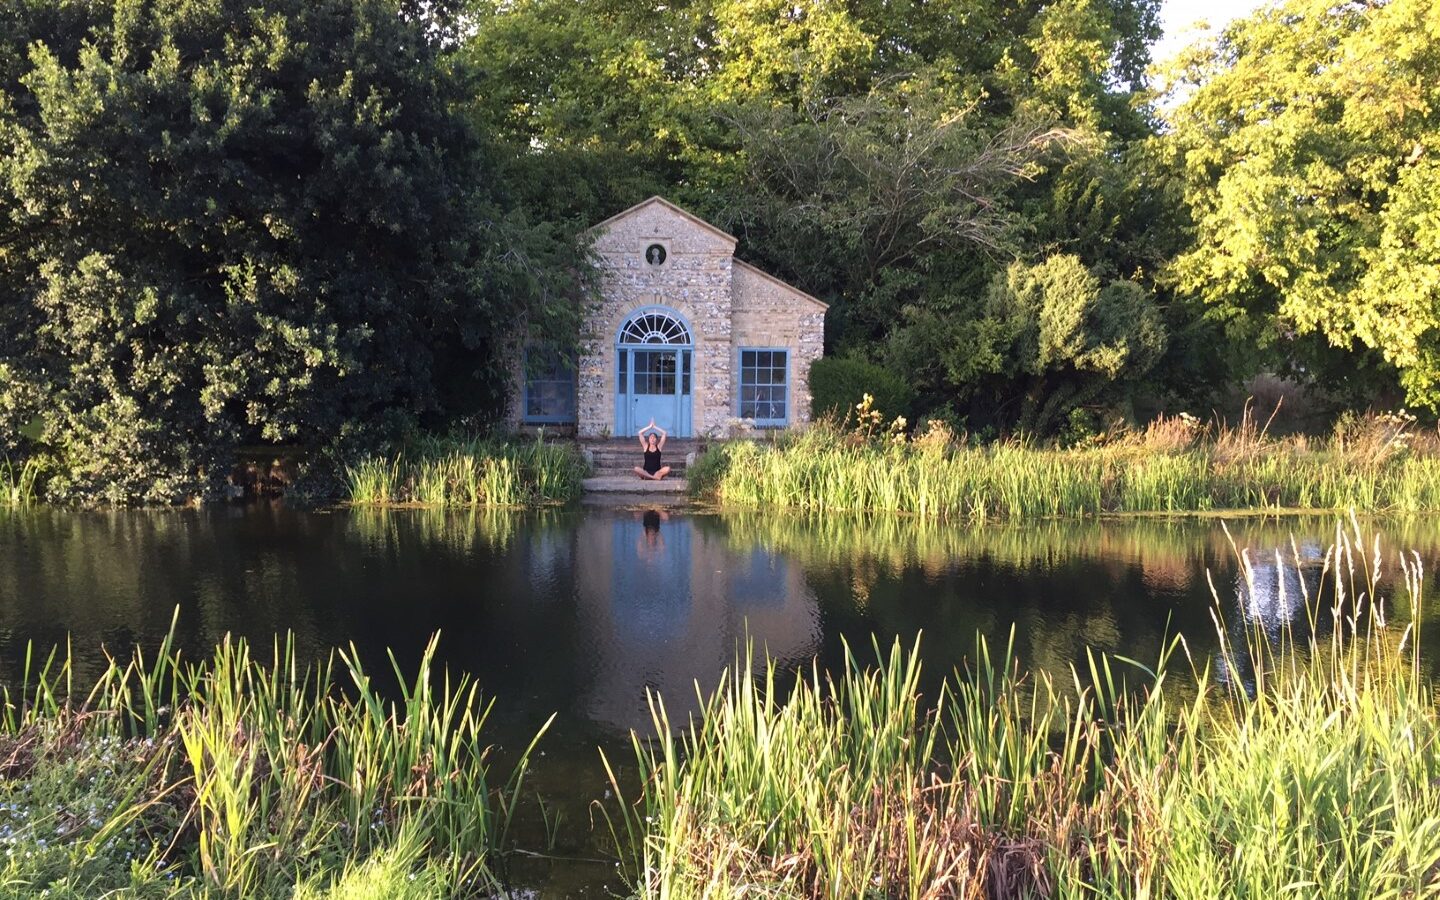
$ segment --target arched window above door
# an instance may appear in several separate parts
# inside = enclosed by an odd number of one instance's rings
[[[620,330],[619,344],[646,344],[687,345],[693,342],[688,326],[675,314],[662,309],[649,308],[639,311],[630,318]]]

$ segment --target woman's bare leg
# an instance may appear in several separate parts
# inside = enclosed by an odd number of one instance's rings
[[[639,477],[645,480],[654,480],[655,476],[653,476],[642,468],[637,466],[633,470]]]
[[[653,480],[660,480],[665,478],[671,471],[671,467],[667,466],[663,466],[653,475]]]

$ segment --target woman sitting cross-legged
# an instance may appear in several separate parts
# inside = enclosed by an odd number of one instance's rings
[[[644,480],[661,480],[671,472],[671,467],[662,465],[661,454],[666,442],[667,434],[664,429],[657,427],[653,419],[637,433],[643,453],[643,466],[634,467],[634,472]]]

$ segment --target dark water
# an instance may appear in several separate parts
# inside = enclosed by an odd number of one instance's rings
[[[1299,617],[1301,589],[1315,590],[1336,519],[1227,519],[1234,547],[1218,519],[1130,520],[968,529],[887,517],[863,521],[602,508],[529,514],[406,510],[302,513],[277,505],[197,511],[132,512],[0,511],[0,676],[15,681],[28,643],[73,643],[81,681],[104,665],[101,650],[157,645],[179,608],[179,643],[201,654],[228,631],[268,645],[276,631],[293,631],[303,654],[317,657],[352,642],[375,671],[389,647],[407,668],[438,629],[443,663],[474,675],[496,703],[492,724],[501,748],[520,746],[551,713],[558,714],[534,780],[549,815],[562,817],[551,849],[536,816],[522,842],[571,861],[532,860],[521,877],[559,896],[604,883],[607,835],[591,830],[588,803],[606,793],[596,747],[625,760],[629,729],[649,729],[646,688],[660,691],[678,720],[695,707],[695,682],[712,687],[747,637],[781,660],[838,665],[846,640],[867,653],[871,635],[910,642],[922,631],[925,666],[937,677],[972,658],[977,632],[1003,644],[1012,630],[1021,665],[1065,676],[1089,646],[1150,662],[1174,634],[1183,634],[1195,659],[1215,659],[1212,583],[1228,628],[1259,625],[1272,631]],[[1375,523],[1394,617],[1413,615],[1395,573],[1397,548],[1415,549],[1427,565],[1440,558],[1440,521]],[[1236,547],[1251,553],[1253,589],[1237,571]]]

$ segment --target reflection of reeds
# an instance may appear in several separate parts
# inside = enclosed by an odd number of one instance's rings
[[[1173,512],[1221,509],[1346,509],[1406,512],[1440,510],[1440,457],[1405,453],[1382,458],[1346,452],[1341,442],[1313,452],[1305,442],[1265,443],[1265,452],[1240,452],[1237,447],[1251,445],[1226,431],[1213,440],[1175,449],[1152,448],[1137,440],[1099,448],[1060,450],[1009,442],[988,447],[875,444],[855,441],[822,424],[800,435],[772,443],[737,441],[717,446],[691,470],[691,489],[729,505],[745,507],[791,507],[810,510],[887,510],[970,522],[1088,516],[1109,512]]]
[[[298,885],[301,896],[331,896],[326,887],[336,879],[376,891],[365,896],[453,896],[464,885],[494,884],[496,859],[526,767],[524,754],[506,785],[492,785],[484,725],[488,709],[472,680],[433,672],[434,641],[426,648],[413,679],[394,669],[402,687],[395,702],[381,695],[351,649],[314,668],[299,663],[292,640],[277,641],[270,664],[253,657],[245,641],[226,638],[207,660],[183,661],[168,637],[156,655],[111,661],[88,694],[76,693],[68,658],[29,665],[19,690],[6,689],[0,732],[5,779],[0,789],[0,833],[11,849],[5,874],[8,885],[33,884],[58,864],[77,897],[127,892],[148,896],[288,896]],[[380,889],[418,877],[427,894]]]
[[[1153,671],[1123,657],[1091,656],[1088,670],[1074,673],[1075,690],[1063,690],[1042,675],[1022,677],[1009,651],[996,655],[980,640],[974,664],[926,702],[919,697],[919,649],[893,648],[868,667],[851,656],[833,679],[813,671],[790,690],[779,688],[775,664],[758,683],[743,658],[688,726],[674,732],[659,697],[652,704],[660,740],[633,748],[645,778],[637,807],[610,820],[638,894],[668,898],[755,896],[1051,897],[1056,896],[1434,896],[1440,889],[1440,722],[1430,682],[1420,674],[1417,633],[1386,623],[1376,596],[1379,552],[1355,529],[1340,534],[1325,571],[1326,597],[1307,598],[1314,613],[1332,621],[1327,633],[1275,647],[1247,630],[1237,644],[1223,627],[1218,671],[1192,659],[1198,689],[1167,673],[1186,644],[1178,640]],[[1413,599],[1421,595],[1418,558],[1401,570]]]
[[[892,574],[914,566],[926,572],[941,572],[959,560],[989,559],[1019,568],[1065,559],[1105,559],[1139,566],[1147,574],[1173,585],[1184,583],[1207,561],[1229,556],[1232,548],[1220,524],[1192,518],[1140,517],[1117,520],[1052,520],[1035,523],[960,527],[932,518],[883,514],[794,512],[781,514],[735,510],[697,520],[722,532],[730,546],[742,552],[757,545],[820,568],[867,565]],[[1292,533],[1324,534],[1334,526],[1335,516],[1244,518],[1244,541],[1255,550],[1289,546]],[[1425,553],[1440,550],[1432,518],[1412,517],[1386,520],[1386,531]]]
[[[360,504],[415,503],[438,506],[524,506],[573,500],[579,493],[586,466],[573,444],[537,441],[513,442],[496,439],[473,439],[426,437],[394,456],[368,456],[347,469],[346,477],[350,502]]]
[[[444,547],[460,555],[467,553],[478,542],[493,550],[504,551],[510,547],[521,521],[520,514],[513,509],[490,507],[473,507],[458,509],[427,508],[405,509],[356,507],[350,514],[349,521],[356,534],[365,542],[375,546],[402,548],[402,536],[420,545]]]

